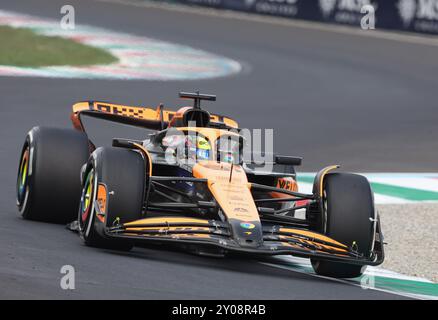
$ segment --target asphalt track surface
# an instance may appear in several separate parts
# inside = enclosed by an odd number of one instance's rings
[[[90,1],[72,1],[68,3],[76,7],[77,22],[188,45],[235,59],[245,65],[242,74],[229,78],[181,82],[62,80],[56,79],[0,77],[0,298],[87,298],[252,299],[337,298],[360,299],[393,299],[399,296],[359,288],[259,264],[255,260],[232,258],[222,259],[204,258],[176,251],[149,249],[136,249],[128,255],[84,247],[76,235],[65,230],[62,226],[24,221],[18,217],[15,205],[15,177],[20,149],[26,132],[35,125],[69,126],[69,107],[75,100],[98,99],[128,104],[157,105],[160,101],[169,106],[180,105],[176,93],[181,90],[197,90],[218,95],[218,102],[209,106],[209,110],[237,118],[244,128],[275,128],[275,150],[285,154],[303,155],[305,159],[303,170],[316,170],[326,164],[341,163],[347,171],[437,171],[438,165],[436,158],[438,111],[437,95],[438,47],[414,44],[254,22]],[[66,1],[25,1],[1,0],[0,9],[59,19],[59,9]],[[76,291],[62,291],[59,285],[60,268],[68,263],[76,267]],[[112,135],[112,131],[106,126],[101,134]]]

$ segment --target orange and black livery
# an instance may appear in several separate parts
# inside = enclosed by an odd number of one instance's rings
[[[193,101],[192,105],[182,107],[176,111],[170,111],[161,104],[157,107],[127,106],[97,101],[85,101],[74,104],[71,116],[74,129],[35,127],[27,134],[20,159],[17,182],[17,203],[19,211],[25,219],[63,223],[69,223],[70,228],[78,231],[86,245],[117,250],[129,250],[137,244],[145,242],[175,243],[200,254],[225,255],[230,252],[253,255],[292,255],[311,259],[315,271],[322,275],[347,278],[360,276],[367,265],[380,265],[384,260],[383,239],[379,218],[374,207],[373,194],[367,179],[360,175],[338,172],[339,166],[328,166],[316,174],[312,193],[303,193],[298,190],[296,167],[303,161],[300,157],[273,155],[269,163],[270,170],[245,158],[245,139],[237,122],[229,117],[209,113],[201,107],[202,101],[216,101],[216,96],[197,93],[181,92],[179,97]],[[150,132],[141,139],[123,139],[112,137],[112,146],[98,146],[89,138],[83,121],[86,116],[146,129]]]

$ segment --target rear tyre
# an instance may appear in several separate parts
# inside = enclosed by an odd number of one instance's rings
[[[324,193],[322,219],[322,224],[318,231],[342,243],[355,248],[366,257],[369,257],[373,247],[374,239],[376,218],[373,195],[369,182],[365,177],[358,175],[346,173],[334,173],[329,175],[325,178],[324,185]],[[353,278],[362,275],[366,268],[366,266],[312,259],[312,265],[316,273],[321,275],[338,278]]]
[[[144,192],[146,180],[145,161],[139,152],[131,150],[109,147],[97,149],[91,156],[84,173],[83,187],[78,217],[80,235],[86,245],[95,247],[126,251],[131,250],[134,244],[132,241],[107,237],[105,233],[105,228],[140,219],[142,215]]]
[[[75,130],[43,127],[34,127],[27,135],[22,150],[17,178],[17,204],[19,211],[24,219],[58,223],[68,223],[75,219],[79,204],[78,197],[81,191],[80,174],[81,166],[88,161],[89,153],[89,146],[87,134]]]

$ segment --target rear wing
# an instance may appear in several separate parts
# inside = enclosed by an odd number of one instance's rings
[[[92,117],[125,124],[144,128],[152,130],[162,130],[167,128],[170,122],[177,112],[175,111],[164,110],[163,106],[161,105],[154,109],[150,107],[128,106],[96,101],[84,101],[73,104],[73,111],[71,115],[71,119],[74,127],[78,130],[85,131],[84,127],[81,120],[81,115],[86,115]],[[212,126],[233,129],[238,129],[238,124],[234,119],[213,114],[210,122]]]

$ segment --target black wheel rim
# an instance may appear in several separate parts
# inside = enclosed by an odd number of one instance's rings
[[[94,181],[95,177],[94,174],[94,170],[90,170],[86,178],[82,192],[80,204],[79,215],[78,220],[82,230],[84,231],[87,226],[87,221],[89,221],[93,205],[94,193]]]
[[[21,157],[19,169],[17,177],[17,204],[21,207],[26,197],[26,194],[28,190],[28,177],[30,162],[29,163],[30,153],[29,146],[26,146],[23,152]]]

